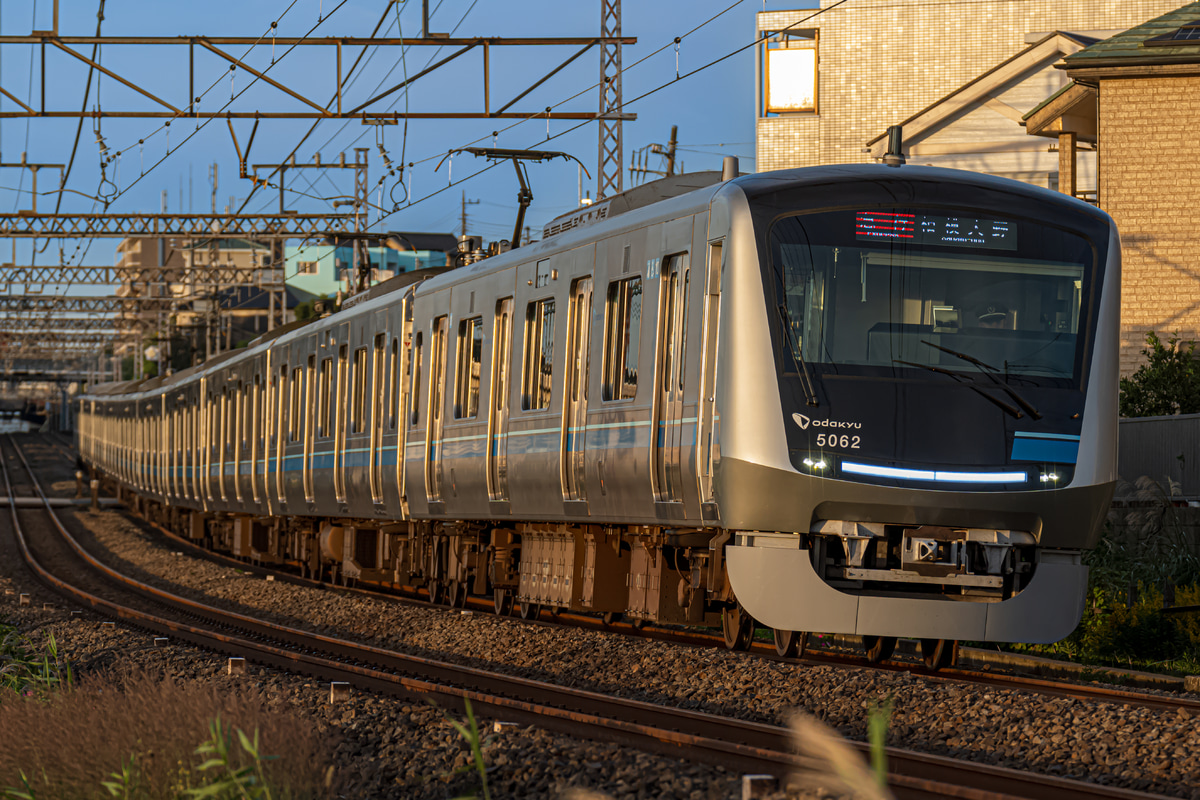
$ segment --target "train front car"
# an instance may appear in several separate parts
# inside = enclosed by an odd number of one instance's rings
[[[1110,217],[1074,198],[1003,179],[934,168],[859,165],[742,178],[719,192],[714,205],[729,208],[731,250],[725,273],[716,487],[723,527],[734,533],[725,552],[731,586],[745,612],[776,630],[859,634],[876,656],[899,636],[921,638],[923,645],[954,640],[1051,642],[1070,634],[1081,617],[1088,580],[1080,555],[1094,545],[1115,484],[1120,245]]]

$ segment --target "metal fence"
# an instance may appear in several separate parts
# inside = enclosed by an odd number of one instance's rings
[[[1142,476],[1147,476],[1165,485],[1168,478],[1181,484],[1179,500],[1200,501],[1200,414],[1134,418],[1122,418],[1119,423],[1118,472],[1121,478],[1131,482]]]

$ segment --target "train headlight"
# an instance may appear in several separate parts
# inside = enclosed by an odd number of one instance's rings
[[[1055,473],[1042,473],[1040,476],[1040,481],[1043,483],[1053,483],[1059,481],[1059,476]]]
[[[803,459],[803,464],[811,469],[820,470],[826,469],[828,465],[824,459],[815,460],[809,457]]]

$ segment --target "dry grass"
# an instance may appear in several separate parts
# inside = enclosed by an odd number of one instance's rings
[[[6,692],[0,693],[0,797],[10,788],[34,797],[67,800],[110,796],[102,781],[117,782],[127,788],[119,796],[134,798],[174,798],[211,780],[209,774],[198,770],[205,757],[196,748],[210,738],[212,720],[219,717],[231,734],[231,765],[255,768],[254,759],[247,756],[232,729],[240,729],[252,738],[257,730],[262,755],[275,756],[262,762],[263,774],[275,800],[328,796],[326,759],[333,747],[304,720],[268,709],[262,698],[254,693],[226,693],[214,687],[109,675],[91,677],[42,699]]]

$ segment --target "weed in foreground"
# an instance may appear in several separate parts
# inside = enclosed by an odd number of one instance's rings
[[[47,635],[44,645],[40,649],[25,635],[11,625],[0,623],[0,691],[10,691],[22,696],[46,697],[61,688],[70,686],[73,680],[73,674],[69,663],[60,655],[56,640],[52,634]]]
[[[167,798],[233,800],[304,800],[329,796],[328,756],[335,748],[309,722],[269,709],[261,696],[253,693],[228,694],[213,686],[184,685],[142,677],[92,676],[43,698],[0,692],[0,731],[19,731],[0,748],[0,788],[0,795],[23,800],[91,798],[105,796],[134,800]],[[270,759],[263,754],[263,742],[282,757]],[[207,738],[197,749],[197,740],[207,732]]]
[[[466,720],[465,724],[447,716],[447,720],[470,746],[472,754],[471,764],[457,770],[455,774],[474,770],[479,778],[481,795],[457,798],[456,800],[475,800],[480,797],[484,800],[490,800],[491,796],[488,786],[486,765],[484,761],[482,750],[482,740],[476,719],[469,698],[464,697]]]

